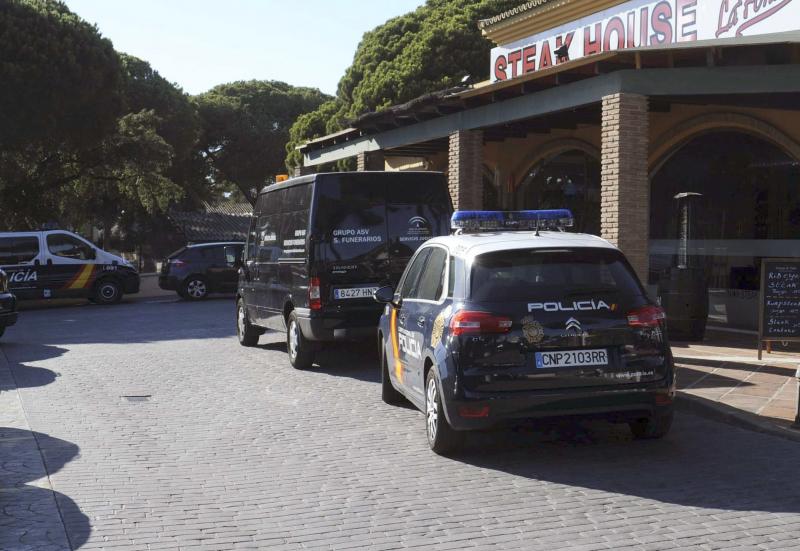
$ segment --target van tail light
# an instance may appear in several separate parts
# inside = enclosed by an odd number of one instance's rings
[[[321,292],[320,283],[320,279],[316,277],[311,277],[308,290],[309,305],[310,309],[315,310],[320,310],[322,307]]]
[[[461,310],[452,316],[450,324],[450,331],[452,335],[456,336],[464,334],[500,334],[509,332],[512,325],[512,320],[507,317],[495,315],[485,312]]]
[[[627,314],[628,324],[632,327],[658,327],[666,317],[665,312],[660,306],[649,305],[632,311]]]

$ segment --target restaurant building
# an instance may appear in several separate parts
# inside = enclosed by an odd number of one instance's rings
[[[568,207],[574,211],[578,230],[600,235],[623,249],[644,282],[654,287],[674,263],[678,247],[677,193],[700,192],[694,212],[696,229],[687,252],[705,271],[709,289],[711,322],[748,329],[756,328],[758,271],[762,257],[800,257],[800,0],[534,0],[479,23],[482,33],[496,45],[490,53],[490,80],[429,94],[402,105],[360,117],[347,130],[313,140],[301,147],[305,173],[319,165],[355,156],[360,170],[437,170],[447,172],[454,206],[461,209],[522,209]]]

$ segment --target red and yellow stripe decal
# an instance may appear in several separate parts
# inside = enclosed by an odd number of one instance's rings
[[[403,373],[399,353],[399,346],[397,328],[397,308],[392,308],[390,319],[390,330],[394,360],[395,374],[397,379],[401,384],[403,381]]]
[[[94,272],[96,267],[94,264],[88,264],[83,266],[71,280],[66,284],[65,289],[84,289],[88,287],[93,279]]]

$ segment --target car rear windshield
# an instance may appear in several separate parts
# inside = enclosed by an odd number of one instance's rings
[[[478,301],[557,300],[585,294],[609,294],[633,296],[643,295],[641,287],[621,253],[617,251],[605,249],[577,249],[565,250],[518,249],[481,254],[474,259],[470,280],[471,299]]]

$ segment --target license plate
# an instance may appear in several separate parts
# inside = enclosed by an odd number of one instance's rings
[[[541,369],[571,367],[591,366],[608,365],[608,354],[606,349],[583,349],[581,350],[571,350],[547,352],[536,352],[535,357],[536,367]]]
[[[334,288],[334,299],[349,299],[368,298],[372,298],[373,294],[378,290],[377,286],[373,287],[342,288]]]

